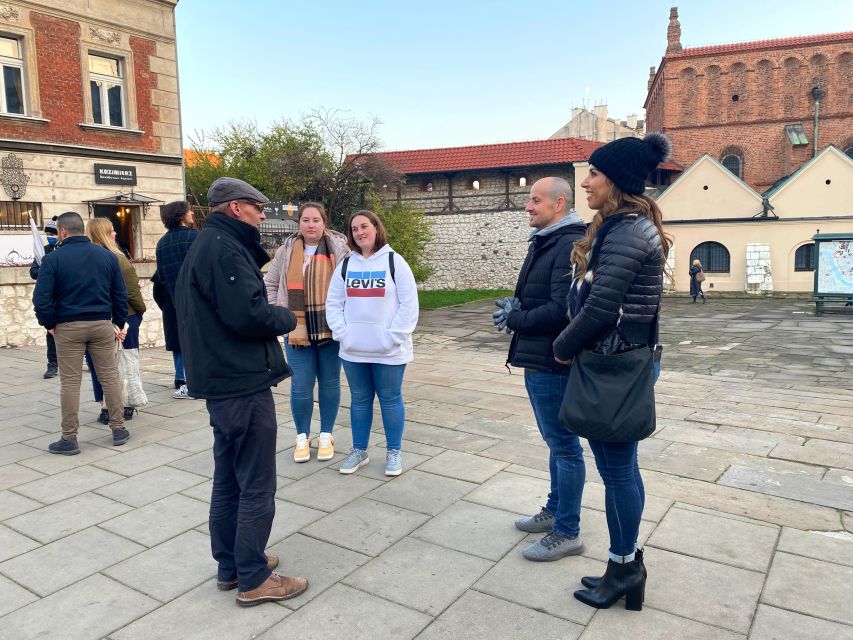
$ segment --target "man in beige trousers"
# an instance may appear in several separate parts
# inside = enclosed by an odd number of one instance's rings
[[[60,248],[44,257],[32,297],[38,322],[54,335],[57,347],[61,394],[62,436],[58,441],[49,445],[50,454],[75,455],[80,452],[77,440],[83,355],[88,349],[103,388],[110,419],[114,446],[123,445],[129,438],[129,432],[124,428],[123,407],[115,360],[115,341],[122,338],[127,317],[127,292],[116,257],[109,251],[92,243],[84,234],[84,222],[77,212],[65,212],[56,219]]]

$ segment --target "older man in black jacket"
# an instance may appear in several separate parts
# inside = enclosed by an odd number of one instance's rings
[[[515,291],[515,298],[506,305],[505,325],[515,333],[510,346],[507,363],[524,368],[525,385],[539,429],[549,448],[550,490],[546,504],[537,514],[516,520],[516,527],[523,531],[548,533],[545,537],[523,551],[524,558],[535,561],[550,561],[583,552],[583,545],[580,536],[580,510],[585,474],[583,454],[578,438],[559,421],[558,414],[568,380],[569,367],[556,363],[551,343],[567,324],[567,297],[571,284],[571,253],[574,242],[583,236],[586,226],[576,212],[567,210],[573,200],[573,191],[568,182],[560,177],[547,177],[533,184],[526,208],[533,231],[530,236],[528,253],[521,269]]]
[[[288,309],[269,304],[260,268],[270,259],[260,242],[259,225],[265,218],[262,205],[270,201],[261,193],[241,180],[220,177],[211,185],[207,196],[212,209],[202,230],[188,252],[179,273],[175,293],[180,342],[184,353],[190,396],[206,399],[214,436],[214,457],[215,465],[209,521],[212,552],[218,564],[218,587],[222,590],[238,589],[237,605],[248,606],[295,597],[307,589],[308,580],[271,573],[279,559],[264,553],[275,513],[274,496],[276,488],[275,457],[277,422],[271,387],[291,375],[277,337],[295,329],[297,319]]]

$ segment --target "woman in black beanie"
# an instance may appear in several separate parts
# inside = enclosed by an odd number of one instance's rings
[[[651,373],[652,357],[649,351],[656,343],[664,267],[670,241],[663,231],[659,206],[644,194],[647,177],[670,155],[671,143],[663,134],[652,133],[643,138],[621,138],[592,152],[589,175],[582,183],[590,208],[597,212],[584,237],[575,243],[572,254],[573,283],[569,297],[570,323],[553,344],[555,356],[560,362],[569,363],[583,352],[607,356],[632,353],[638,356],[644,383],[618,376],[623,360],[615,359],[617,394],[641,393],[640,402],[630,401],[627,412],[640,405],[649,409],[643,433],[619,433],[618,429],[596,439],[598,431],[580,417],[566,424],[581,436],[586,433],[605,487],[606,514],[610,539],[609,560],[604,576],[582,578],[585,588],[574,593],[575,598],[595,608],[608,608],[624,595],[627,609],[641,610],[646,577],[642,554],[636,545],[644,503],[644,490],[637,461],[637,441],[654,431],[654,400]],[[579,403],[571,378],[564,406]],[[572,373],[580,379],[584,366],[579,358]]]

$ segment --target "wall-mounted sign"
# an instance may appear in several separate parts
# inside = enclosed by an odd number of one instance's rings
[[[137,185],[136,166],[120,165],[111,165],[94,163],[95,181],[96,184],[135,186]]]
[[[273,201],[264,205],[264,212],[267,218],[267,219],[290,220],[296,220],[298,208],[297,206],[289,202],[281,201]]]

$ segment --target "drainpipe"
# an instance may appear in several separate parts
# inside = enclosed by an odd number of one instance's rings
[[[817,87],[813,87],[811,90],[811,95],[815,102],[814,121],[813,157],[816,157],[818,152],[819,124],[820,98],[822,97],[822,91]]]

